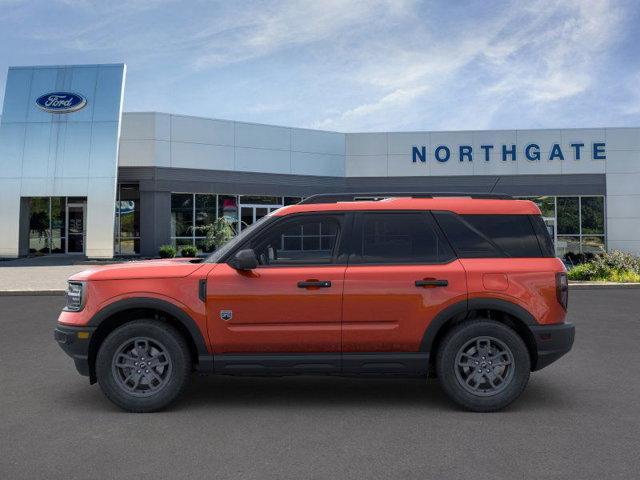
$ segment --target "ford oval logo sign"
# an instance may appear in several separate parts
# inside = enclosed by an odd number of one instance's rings
[[[62,114],[75,112],[85,107],[87,102],[86,98],[79,94],[67,92],[54,92],[52,93],[48,93],[37,98],[36,105],[42,110],[49,113]]]

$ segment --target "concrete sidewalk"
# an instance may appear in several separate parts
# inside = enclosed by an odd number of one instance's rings
[[[119,262],[90,262],[82,257],[61,256],[55,257],[22,258],[14,260],[0,261],[0,295],[62,294],[66,289],[66,280],[74,274],[84,270],[98,268],[102,265]]]

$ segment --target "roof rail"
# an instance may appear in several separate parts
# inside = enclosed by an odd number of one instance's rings
[[[309,204],[330,203],[360,201],[374,201],[397,197],[426,198],[449,197],[466,197],[474,199],[492,199],[509,200],[514,198],[508,194],[489,193],[451,192],[359,192],[353,193],[317,194],[310,196],[298,203],[301,204]]]

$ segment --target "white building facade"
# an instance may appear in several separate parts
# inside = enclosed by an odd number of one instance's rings
[[[206,251],[204,240],[198,229],[223,215],[239,230],[277,208],[316,193],[363,192],[494,192],[536,200],[554,237],[558,256],[618,249],[640,254],[640,128],[620,128],[421,132],[346,133],[322,131],[161,113],[121,113],[125,66],[121,65],[10,68],[0,128],[0,195],[2,202],[0,241],[0,256],[9,257],[33,254],[78,253],[101,258],[117,255],[154,256],[161,244],[192,245]],[[56,91],[68,105],[65,112],[44,112],[39,102],[47,102]]]

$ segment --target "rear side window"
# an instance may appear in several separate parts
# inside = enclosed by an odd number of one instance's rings
[[[460,258],[475,258],[498,257],[504,256],[495,245],[486,238],[483,234],[472,227],[457,214],[450,212],[434,212],[434,216],[451,244]]]
[[[359,216],[355,229],[357,242],[354,261],[362,263],[404,264],[429,263],[442,263],[454,259],[454,254],[444,238],[438,232],[430,216],[422,212],[396,213],[366,213]]]
[[[531,215],[459,215],[449,212],[436,212],[434,214],[443,230],[456,251],[461,258],[506,257],[533,258],[550,256],[548,246],[542,246]]]
[[[538,241],[544,257],[555,257],[555,251],[552,238],[550,233],[542,217],[538,215],[533,215],[529,217],[531,220],[538,239]]]

